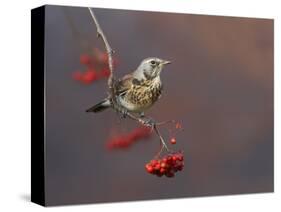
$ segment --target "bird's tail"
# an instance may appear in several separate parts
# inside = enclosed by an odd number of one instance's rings
[[[86,110],[86,112],[96,112],[94,113],[100,112],[110,107],[110,101],[108,99],[104,99],[104,100],[97,104]]]

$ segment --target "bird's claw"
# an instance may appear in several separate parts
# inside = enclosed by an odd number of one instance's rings
[[[123,107],[120,111],[122,118],[126,118],[128,113],[128,111],[124,108]]]
[[[138,115],[140,115],[140,118],[144,118],[145,116],[144,112],[142,112]]]
[[[143,124],[148,127],[153,127],[157,124],[156,123],[153,119],[149,118],[145,118],[147,119],[143,120]]]

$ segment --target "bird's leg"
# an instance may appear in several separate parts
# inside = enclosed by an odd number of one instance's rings
[[[127,117],[128,111],[127,109],[123,108],[121,110],[122,117],[125,118]]]
[[[139,112],[140,118],[144,118],[145,116],[144,112],[140,112],[140,114]]]
[[[128,110],[124,107],[122,106],[119,100],[120,99],[117,99],[117,103],[118,104],[114,105],[115,110],[119,113],[121,114],[121,118],[126,118],[128,113]]]
[[[156,124],[156,123],[152,118],[146,117],[142,117],[141,119],[143,120],[143,124],[146,126],[151,127],[153,128]]]

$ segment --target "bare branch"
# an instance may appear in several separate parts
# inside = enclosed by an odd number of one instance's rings
[[[110,46],[108,41],[102,29],[99,24],[97,19],[94,13],[91,8],[88,8],[92,18],[96,26],[97,32],[98,37],[101,37],[104,43],[105,47],[108,57],[108,63],[110,71],[110,75],[108,79],[109,94],[109,98],[111,99],[112,108],[116,110],[117,112],[121,112],[123,107],[120,105],[116,99],[115,84],[115,80],[113,74],[113,60],[112,56],[114,52]],[[170,151],[159,131],[157,127],[157,126],[162,125],[166,123],[173,122],[173,120],[171,121],[156,123],[152,120],[149,122],[143,118],[136,117],[136,116],[131,113],[127,112],[126,115],[127,116],[133,120],[134,120],[145,126],[151,127],[151,128],[156,134],[159,137],[161,146],[161,151],[158,153],[160,154],[163,148],[163,147],[168,151]]]
[[[151,123],[150,123],[145,120],[141,118],[139,118],[135,116],[130,113],[127,113],[127,116],[134,120],[139,122],[141,124],[152,128],[156,134],[159,138],[160,139],[160,143],[168,152],[170,151],[163,138],[159,131],[157,126],[159,126],[170,122],[174,122],[174,120],[162,122],[156,123],[155,124],[153,120]],[[159,153],[159,156],[162,150],[162,147],[161,150]]]
[[[116,105],[115,94],[114,82],[113,69],[113,60],[112,56],[114,52],[109,44],[109,43],[104,33],[103,32],[102,28],[101,28],[95,15],[91,8],[88,8],[92,18],[96,26],[97,30],[97,36],[102,38],[102,39],[104,43],[105,47],[108,57],[108,64],[110,72],[110,76],[108,78],[108,85],[110,93],[110,97],[112,100],[114,105],[115,103]]]

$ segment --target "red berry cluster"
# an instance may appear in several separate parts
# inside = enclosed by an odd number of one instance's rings
[[[110,72],[108,68],[108,58],[107,54],[97,49],[94,49],[93,54],[82,54],[80,57],[80,62],[81,64],[86,66],[86,70],[81,72],[82,71],[77,71],[72,74],[72,78],[75,80],[80,82],[84,84],[90,84],[95,81],[101,79],[108,78],[110,74]],[[117,62],[115,58],[113,58],[113,63],[116,64],[116,61]]]
[[[148,138],[151,134],[151,129],[148,127],[139,127],[130,132],[129,133],[117,136],[110,139],[109,140],[106,145],[107,149],[118,149],[127,148],[131,146],[132,144],[141,139],[143,139]]]
[[[171,153],[157,160],[152,160],[148,163],[145,166],[147,172],[151,174],[158,175],[156,176],[160,177],[164,175],[167,177],[174,177],[176,172],[182,170],[184,166],[184,158],[182,152],[177,152],[179,153]]]
[[[88,69],[82,73],[78,71],[73,73],[73,79],[80,82],[84,84],[90,84],[95,81],[104,78],[108,78],[110,74],[110,71],[106,69],[102,70],[98,72],[96,70],[92,69]]]

